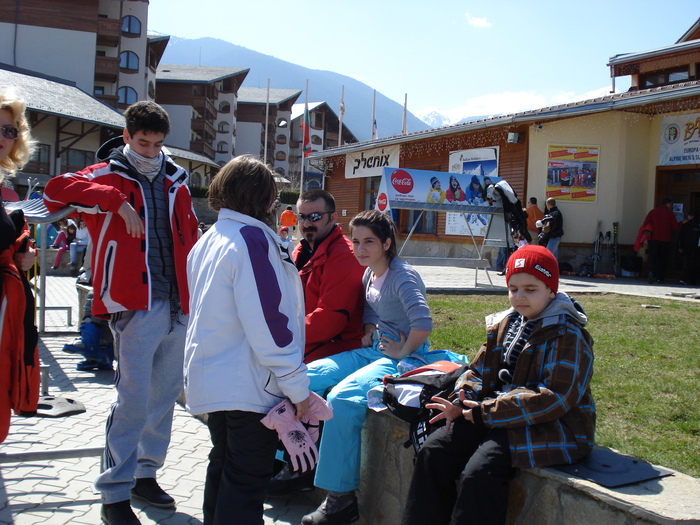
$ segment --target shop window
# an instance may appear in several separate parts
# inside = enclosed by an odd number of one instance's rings
[[[61,173],[79,171],[90,165],[94,164],[95,160],[95,155],[94,151],[74,149],[66,149],[61,155]]]
[[[364,197],[364,210],[370,210],[375,208],[376,198],[381,180],[381,177],[368,177],[364,179],[364,191],[363,189]]]
[[[131,15],[127,15],[122,20],[121,32],[126,35],[141,36],[141,24],[140,20],[136,17]]]
[[[421,216],[421,210],[408,210],[406,213],[406,221],[402,231],[406,233],[410,232],[417,220],[418,221],[413,232],[415,234],[421,233],[434,234],[437,232],[437,212],[433,211],[423,211]]]
[[[25,173],[49,174],[50,170],[50,145],[46,144],[38,144],[24,170]]]

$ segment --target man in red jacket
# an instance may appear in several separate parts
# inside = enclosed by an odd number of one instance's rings
[[[129,504],[132,496],[160,508],[172,508],[176,502],[156,483],[156,473],[163,465],[170,438],[175,401],[182,389],[184,348],[189,298],[185,259],[198,237],[198,222],[194,212],[188,187],[189,174],[162,151],[164,138],[170,130],[169,116],[158,104],[143,101],[135,103],[125,111],[126,127],[121,136],[104,144],[96,154],[100,162],[76,173],[67,173],[51,179],[45,189],[44,202],[52,213],[70,204],[81,212],[95,246],[92,255],[93,287],[95,291],[92,306],[94,315],[109,316],[118,360],[116,379],[116,400],[111,406],[106,428],[106,441],[102,472],[94,483],[102,495],[102,520],[109,525],[140,523]]]
[[[659,205],[648,213],[643,223],[651,227],[651,235],[648,244],[649,249],[648,256],[648,281],[650,285],[655,282],[664,282],[665,278],[668,255],[671,250],[671,236],[672,232],[680,229],[681,225],[677,220],[672,211],[672,202],[670,198],[664,198]]]
[[[304,287],[306,340],[305,347],[305,363],[346,351],[362,347],[362,318],[364,306],[364,291],[362,281],[364,269],[357,261],[354,255],[351,241],[343,234],[341,226],[336,224],[337,214],[333,195],[323,190],[311,190],[302,194],[297,203],[301,241],[294,250],[292,258],[296,265]],[[287,465],[273,478],[268,488],[268,494],[281,495],[295,490],[308,491],[315,489],[313,484],[315,469],[301,474]]]
[[[340,225],[336,224],[337,216],[333,195],[323,190],[312,190],[302,194],[297,203],[301,241],[296,247],[292,257],[299,271],[305,295],[306,332],[305,363],[341,352],[361,347],[364,300],[362,278],[364,271],[354,256],[351,242],[343,233]]]

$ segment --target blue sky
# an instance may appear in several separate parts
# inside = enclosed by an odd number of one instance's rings
[[[502,0],[480,1],[439,0],[354,0],[346,3],[333,0],[150,0],[149,29],[184,38],[215,37],[310,68],[334,71],[357,79],[402,104],[407,92],[409,110],[418,115],[435,108],[453,118],[515,112],[599,96],[611,90],[608,59],[617,54],[649,50],[675,43],[700,16],[700,4],[695,0],[638,0],[631,2],[616,0],[579,2],[540,0]],[[617,80],[618,93],[630,87],[627,78]]]

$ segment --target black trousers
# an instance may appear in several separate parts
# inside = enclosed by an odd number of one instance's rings
[[[450,433],[446,433],[444,427],[434,432],[428,439],[418,454],[403,518],[403,525],[413,525],[504,524],[507,512],[509,482],[514,476],[515,470],[511,465],[511,457],[508,445],[507,431],[503,429],[482,429],[464,420],[458,420],[452,427]]]
[[[671,248],[671,243],[666,241],[650,240],[648,243],[648,268],[650,273],[652,273],[654,278],[660,281],[664,281],[665,279],[668,259]]]
[[[206,476],[203,507],[204,525],[229,525],[233,523],[244,525],[261,525],[263,521],[263,504],[267,486],[273,474],[274,457],[278,439],[277,433],[267,428],[260,422],[265,414],[241,411],[221,411],[208,414],[208,423],[213,447],[209,455],[209,463]]]

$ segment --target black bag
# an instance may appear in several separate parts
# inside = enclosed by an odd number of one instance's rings
[[[469,363],[456,363],[449,361],[437,361],[437,362],[417,368],[400,376],[384,376],[384,383],[383,402],[394,415],[405,421],[411,423],[410,430],[411,439],[403,446],[407,447],[413,445],[416,455],[432,429],[429,421],[433,416],[432,411],[425,407],[435,395],[446,399],[454,390],[457,380],[468,369]]]

